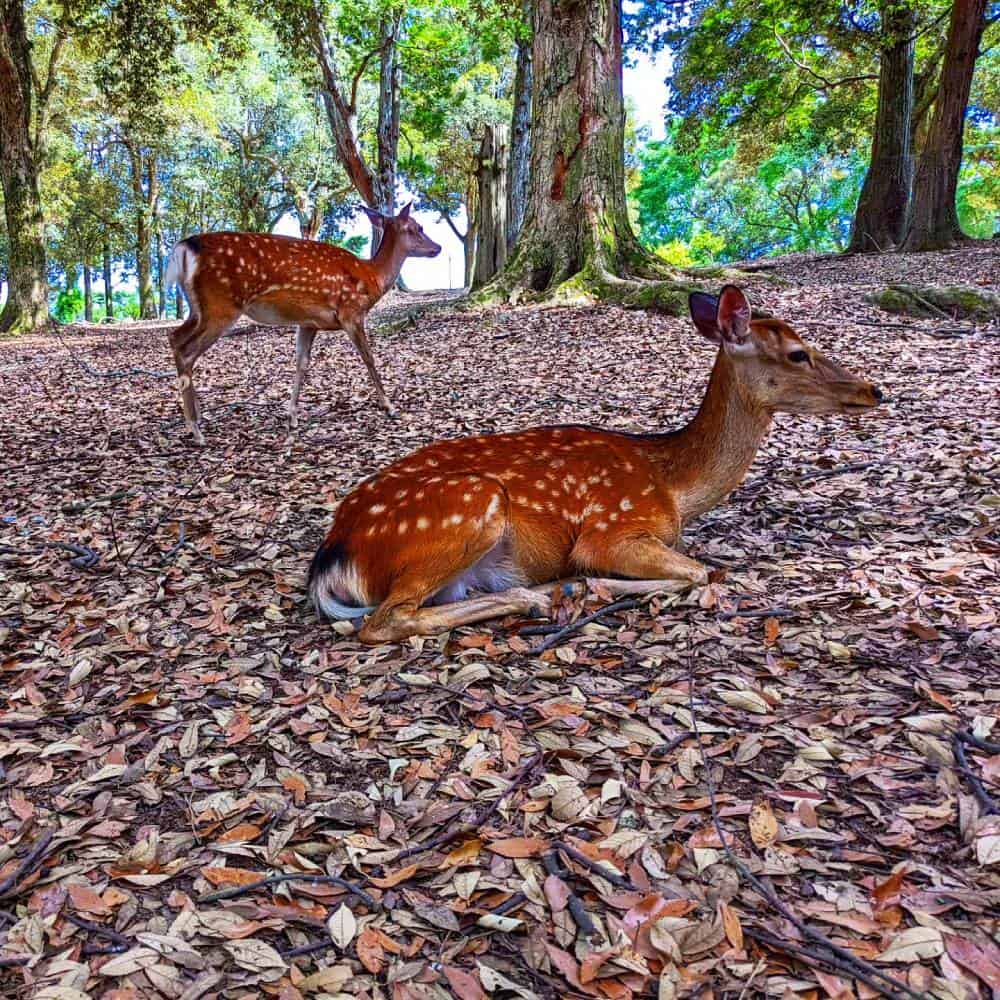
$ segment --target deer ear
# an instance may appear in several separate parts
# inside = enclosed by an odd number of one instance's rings
[[[380,212],[365,205],[361,206],[363,212],[374,226],[382,227],[384,226],[385,218]]]
[[[720,294],[716,319],[716,325],[724,341],[732,345],[742,345],[748,340],[751,317],[751,307],[744,293],[735,285],[725,285]]]
[[[705,293],[696,292],[689,295],[689,307],[692,320],[699,333],[714,344],[722,344],[722,339],[717,324],[717,318],[719,302],[716,297]]]
[[[413,203],[411,202],[409,203],[401,209],[397,216],[398,220],[404,221],[408,220],[410,216],[410,211]]]

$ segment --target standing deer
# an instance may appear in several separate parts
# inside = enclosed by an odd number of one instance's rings
[[[744,292],[729,284],[717,298],[699,292],[690,296],[690,312],[697,330],[719,348],[706,394],[697,415],[683,428],[668,433],[634,434],[581,426],[558,426],[436,442],[407,456],[360,485],[340,505],[328,535],[312,561],[309,577],[310,596],[320,614],[337,619],[358,618],[373,611],[359,634],[363,642],[378,643],[442,631],[493,617],[547,609],[545,594],[525,588],[575,575],[602,575],[697,586],[708,581],[706,567],[674,550],[686,521],[714,507],[742,481],[776,413],[855,413],[878,405],[882,392],[806,345],[784,321],[752,318]],[[466,600],[470,590],[487,592]]]
[[[318,331],[344,329],[363,360],[374,385],[378,405],[390,415],[394,415],[377,372],[365,328],[366,317],[375,303],[394,285],[407,256],[434,257],[442,248],[426,236],[406,205],[393,219],[365,207],[369,220],[383,228],[383,239],[373,259],[365,261],[344,249],[324,243],[269,234],[225,232],[199,234],[180,241],[173,249],[166,277],[167,285],[179,284],[190,306],[190,316],[169,336],[179,377],[185,423],[199,446],[205,443],[199,426],[200,412],[193,380],[194,363],[243,315],[267,326],[297,326],[295,373],[289,406],[290,426],[296,428],[298,399],[307,372],[314,339]]]

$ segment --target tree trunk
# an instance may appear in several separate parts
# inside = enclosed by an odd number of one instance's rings
[[[157,316],[162,319],[166,317],[166,288],[164,282],[164,265],[161,236],[158,226],[154,233],[154,244],[156,283],[158,298],[158,305]]]
[[[28,39],[21,0],[0,0],[0,181],[2,185],[9,249],[7,302],[0,316],[0,332],[14,334],[34,332],[48,322],[48,290],[44,236],[44,219],[38,181],[38,156],[32,137],[32,114],[33,84],[31,60],[31,43]]]
[[[531,170],[525,222],[502,278],[502,285],[548,292],[578,275],[581,289],[624,275],[637,275],[641,272],[661,273],[634,237],[627,214],[624,179],[624,110],[622,94],[622,53],[621,0],[538,0],[534,7]]]
[[[105,300],[105,316],[108,321],[113,321],[114,317],[113,292],[112,281],[112,264],[109,244],[105,243],[103,250],[103,280]]]
[[[527,199],[531,146],[532,82],[532,42],[529,36],[518,40],[514,86],[507,183],[506,240],[508,249],[512,248],[523,225]],[[525,0],[524,17],[526,25],[530,25],[531,18],[530,4]]]
[[[175,311],[176,317],[179,321],[183,318],[184,310],[184,302],[182,293],[178,285],[175,291]]]
[[[92,266],[89,257],[84,259],[83,268],[84,300],[84,318],[87,323],[93,323],[93,301],[92,278]]]
[[[502,269],[506,260],[507,160],[508,127],[504,125],[486,125],[478,159],[477,182],[478,186],[477,242],[471,288],[475,289],[483,286]]]
[[[155,196],[154,182],[155,170],[137,145],[128,144],[131,169],[132,190],[135,207],[136,243],[136,258],[140,313],[140,319],[151,319],[156,317],[151,266],[151,217],[150,206]],[[148,190],[144,186],[144,172],[147,176]]]
[[[884,251],[896,247],[903,234],[912,181],[911,134],[914,93],[915,13],[912,8],[895,0],[884,0],[882,7],[882,32],[877,109],[874,127],[870,166],[863,185],[854,219],[849,247],[852,252]]]
[[[958,178],[962,158],[964,123],[979,46],[985,26],[987,0],[954,0],[939,88],[933,114],[926,141],[918,159],[909,214],[901,249],[905,251],[943,250],[963,237],[958,218],[956,202]]]

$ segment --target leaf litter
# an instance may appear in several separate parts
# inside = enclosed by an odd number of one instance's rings
[[[170,383],[140,375],[102,379],[88,372],[169,369],[164,325],[77,329],[2,344],[0,575],[0,991],[4,997],[525,997],[757,996],[810,998],[913,994],[959,1000],[1000,991],[1000,650],[998,568],[1000,353],[993,328],[945,336],[933,320],[879,329],[884,316],[863,300],[862,285],[896,261],[867,258],[868,270],[820,258],[786,264],[794,286],[754,278],[752,299],[885,388],[892,402],[866,420],[779,418],[745,484],[686,531],[686,546],[715,569],[706,588],[609,604],[611,594],[560,597],[556,626],[513,618],[370,650],[346,626],[321,626],[303,598],[305,568],[339,501],[361,477],[435,437],[577,420],[637,431],[676,425],[694,412],[712,357],[681,319],[601,307],[460,312],[435,296],[397,297],[381,310],[375,350],[402,417],[394,423],[375,410],[363,371],[339,334],[319,339],[297,436],[283,426],[293,361],[288,332],[241,330],[208,352],[199,374],[209,447],[188,446]],[[995,257],[940,255],[951,281],[964,265],[975,283],[997,285]],[[817,942],[815,935],[863,963],[869,975]]]

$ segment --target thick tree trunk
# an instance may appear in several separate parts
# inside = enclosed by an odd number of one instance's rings
[[[538,292],[552,291],[568,280],[580,275],[581,288],[619,276],[661,273],[633,235],[627,213],[624,179],[624,110],[622,94],[621,0],[539,0],[534,6],[533,75],[530,184],[525,222],[501,281],[506,288],[526,287]]]
[[[92,278],[92,265],[88,256],[84,261],[83,266],[84,302],[84,318],[87,323],[93,323],[93,301]]]
[[[914,96],[915,13],[912,8],[895,0],[885,0],[882,5],[882,32],[877,109],[873,133],[871,161],[861,192],[854,220],[848,249],[853,252],[885,251],[896,247],[903,234],[912,181],[911,124]]]
[[[958,177],[962,159],[964,124],[974,70],[985,25],[987,0],[954,0],[942,72],[932,119],[924,146],[919,154],[906,230],[901,246],[903,251],[920,251],[946,248],[963,237],[958,218],[956,200]]]
[[[477,241],[471,287],[475,289],[483,286],[503,268],[507,256],[506,227],[507,193],[507,157],[508,127],[504,125],[486,125],[478,157],[477,182],[478,195],[477,199],[478,207],[476,228]]]
[[[105,316],[108,321],[113,321],[114,317],[113,289],[112,284],[112,263],[110,250],[110,246],[106,243],[103,250],[103,281],[105,300]]]
[[[0,181],[2,185],[9,249],[8,297],[0,318],[0,333],[16,334],[35,331],[48,322],[48,289],[44,237],[44,219],[38,183],[38,156],[32,137],[32,113],[33,85],[30,42],[27,35],[22,3],[18,0],[0,0]]]
[[[182,319],[184,314],[184,302],[182,293],[179,287],[175,291],[175,315],[178,320]]]
[[[513,104],[508,164],[506,238],[508,249],[512,248],[523,225],[527,199],[529,173],[530,169],[532,96],[532,41],[529,37],[519,39],[517,45],[516,69],[513,92]],[[524,9],[525,22],[530,26],[531,20],[530,4],[525,0]]]

